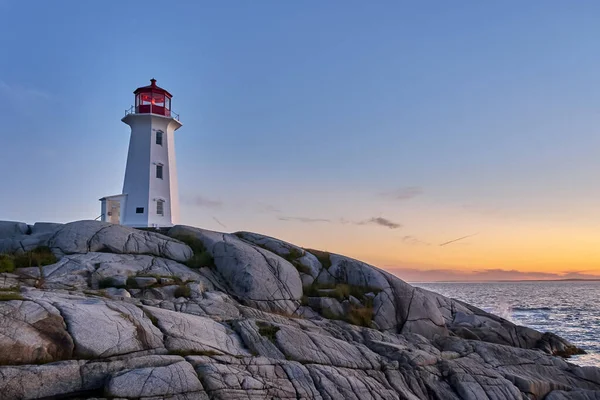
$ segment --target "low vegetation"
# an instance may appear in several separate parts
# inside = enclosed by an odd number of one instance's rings
[[[341,302],[348,300],[344,305],[346,311],[343,316],[332,313],[329,309],[319,309],[315,310],[324,317],[329,319],[342,320],[355,325],[370,327],[374,315],[373,296],[367,296],[368,292],[374,295],[382,291],[376,288],[365,286],[350,285],[345,283],[325,284],[315,282],[311,285],[304,288],[304,294],[301,300],[303,305],[310,305],[309,297],[326,297],[333,298]],[[350,295],[360,302],[359,305],[349,301]]]
[[[276,334],[280,329],[279,327],[275,326],[263,321],[257,321],[256,324],[259,329],[259,334],[264,337],[268,339],[272,342],[275,343],[276,339]]]
[[[187,298],[191,297],[191,290],[189,286],[184,284],[180,284],[176,289],[173,295],[177,298],[181,297],[185,297]]]
[[[177,355],[182,357],[191,356],[205,356],[209,357],[214,356],[223,355],[223,353],[213,350],[200,350],[196,351],[192,350],[172,350],[168,353],[171,355]]]
[[[375,295],[381,291],[380,289],[366,286],[350,285],[351,284],[342,283],[326,284],[315,282],[313,284],[304,288],[304,295],[310,297],[330,297],[342,301],[352,296],[362,301],[368,299],[365,294],[372,293]]]
[[[212,256],[208,251],[201,240],[193,235],[189,234],[174,235],[173,238],[181,241],[186,244],[191,248],[193,252],[193,256],[187,261],[185,263],[188,267],[198,269],[204,267],[214,267],[214,260]]]
[[[20,293],[10,291],[10,292],[1,291],[0,294],[0,301],[20,300],[24,299]]]
[[[4,273],[7,272],[9,273],[14,271],[15,267],[15,265],[12,257],[6,254],[0,254],[0,273]]]
[[[332,264],[331,259],[331,254],[327,252],[318,250],[310,249],[303,249],[306,251],[314,255],[325,269],[329,269],[330,268]]]
[[[126,286],[116,283],[114,278],[112,277],[105,277],[98,281],[98,287],[101,289],[112,287],[119,288],[123,288]]]
[[[40,267],[53,264],[58,261],[50,249],[50,248],[43,246],[30,251],[19,254],[0,254],[0,273],[5,272],[13,272],[16,268]]]
[[[126,287],[131,289],[135,289],[139,288],[138,284],[135,278],[136,278],[135,276],[131,276],[127,278],[126,283]]]

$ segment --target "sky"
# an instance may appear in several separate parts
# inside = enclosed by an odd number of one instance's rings
[[[0,194],[0,220],[67,222],[98,217],[101,197],[121,193],[130,128],[119,120],[133,103],[132,91],[154,79],[173,94],[173,107],[185,125],[175,134],[182,224],[229,232],[244,230],[266,234],[306,247],[344,254],[374,264],[410,281],[562,278],[600,277],[600,2],[587,0],[572,2],[549,0],[487,2],[475,1],[266,1],[152,1],[0,0],[0,157],[5,163]]]

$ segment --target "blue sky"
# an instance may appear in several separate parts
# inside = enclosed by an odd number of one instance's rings
[[[259,231],[310,246],[348,253],[383,266],[426,268],[600,271],[600,223],[600,113],[600,5],[597,1],[409,2],[396,1],[254,2],[152,1],[32,1],[0,0],[0,117],[2,121],[0,155],[6,163],[0,219],[30,222],[93,219],[99,214],[99,197],[121,192],[129,130],[119,119],[133,101],[132,91],[153,77],[174,95],[173,108],[185,123],[176,138],[183,222],[212,229]],[[476,233],[472,238],[442,254],[438,243]],[[566,254],[580,254],[584,242],[586,260],[565,265]]]

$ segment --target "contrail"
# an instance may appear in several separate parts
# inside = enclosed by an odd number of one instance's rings
[[[476,235],[479,233],[474,233],[476,234],[473,234],[462,237],[452,240],[445,242],[439,245],[439,246],[443,246],[462,240]]]
[[[225,229],[227,229],[227,227],[220,221],[215,217],[213,216],[212,218],[222,227]]]

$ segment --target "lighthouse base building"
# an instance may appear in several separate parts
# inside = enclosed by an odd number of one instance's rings
[[[101,198],[101,221],[135,227],[168,227],[179,223],[179,206],[174,137],[174,132],[182,126],[178,115],[171,111],[172,94],[156,85],[156,80],[152,79],[151,85],[139,88],[134,91],[135,105],[126,111],[122,121],[131,127],[131,131],[127,161],[122,194],[108,196]]]

